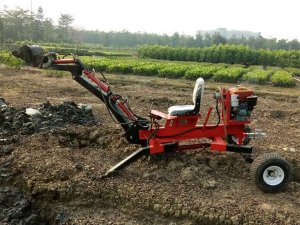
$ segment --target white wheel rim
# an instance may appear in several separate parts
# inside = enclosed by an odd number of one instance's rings
[[[275,186],[280,184],[284,179],[285,175],[283,169],[281,167],[277,166],[271,166],[267,168],[266,169],[263,174],[263,179],[265,182],[267,184],[271,186]]]

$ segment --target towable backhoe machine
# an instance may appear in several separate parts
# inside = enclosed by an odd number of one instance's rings
[[[126,158],[108,170],[102,178],[110,176],[116,171],[128,165],[142,156],[170,152],[209,148],[213,151],[222,152],[233,152],[240,153],[244,158],[246,162],[252,163],[252,175],[255,182],[263,191],[270,192],[275,192],[281,190],[289,180],[291,170],[288,162],[278,154],[274,153],[266,153],[253,160],[252,155],[252,147],[248,145],[251,139],[266,136],[261,130],[251,131],[249,125],[251,122],[251,114],[256,104],[258,99],[250,89],[240,86],[226,89],[222,88],[213,93],[213,100],[215,103],[215,108],[218,118],[215,124],[208,123],[213,108],[211,106],[205,115],[203,124],[199,125],[201,103],[204,91],[204,79],[198,78],[196,82],[193,93],[193,105],[187,105],[171,106],[168,110],[168,114],[154,110],[150,110],[149,118],[144,118],[137,115],[133,112],[128,103],[123,97],[112,92],[108,83],[103,75],[103,79],[98,79],[95,74],[87,69],[78,57],[64,58],[60,59],[55,53],[49,53],[44,56],[40,67],[71,72],[72,78],[97,97],[104,103],[110,113],[124,129],[126,138],[129,143],[142,145],[141,147]],[[159,124],[158,120],[165,120],[163,127]]]

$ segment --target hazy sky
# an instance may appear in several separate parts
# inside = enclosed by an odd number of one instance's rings
[[[268,38],[272,37],[290,39],[296,38],[300,40],[300,0],[184,0],[88,0],[25,0],[0,0],[0,10],[6,5],[13,10],[16,6],[30,10],[32,2],[32,10],[36,12],[39,5],[43,8],[45,16],[51,18],[56,22],[61,13],[70,14],[75,18],[73,25],[79,27],[90,30],[113,31],[127,30],[133,32],[149,32],[173,34],[175,32],[194,35],[199,30],[209,30],[223,27],[229,29],[254,31],[255,32],[261,32],[263,36]]]

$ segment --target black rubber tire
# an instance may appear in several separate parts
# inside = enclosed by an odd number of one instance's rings
[[[274,153],[266,153],[256,158],[252,164],[251,173],[252,178],[257,186],[263,190],[265,192],[273,193],[282,190],[287,183],[288,183],[291,171],[291,168],[288,162],[282,157],[278,154]],[[269,167],[270,170],[267,171],[271,171],[273,172],[275,171],[270,169],[272,168],[276,168],[280,170],[279,175],[279,183],[273,184],[268,184],[265,179],[265,173]],[[280,180],[282,176],[283,174],[283,178],[284,179]],[[273,181],[268,181],[271,182]]]
[[[237,141],[236,141],[234,136],[233,135],[229,135],[228,134],[227,139],[228,144],[237,144]],[[248,138],[248,137],[243,140],[243,145],[248,145],[250,143],[251,139],[252,138]],[[244,126],[244,132],[249,133],[251,132],[251,128],[248,126]]]

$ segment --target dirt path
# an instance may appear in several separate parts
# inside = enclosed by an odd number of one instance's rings
[[[290,162],[297,171],[284,192],[273,194],[265,194],[252,183],[249,171],[250,165],[244,162],[240,155],[231,153],[220,154],[207,151],[145,157],[130,166],[115,177],[100,181],[95,178],[101,175],[111,166],[131,153],[138,146],[128,145],[122,135],[123,131],[110,119],[103,104],[69,77],[48,77],[38,71],[25,70],[17,71],[0,68],[0,96],[16,108],[27,107],[37,107],[48,100],[53,104],[60,104],[67,100],[92,105],[94,115],[102,124],[97,126],[71,125],[64,129],[42,132],[24,136],[16,143],[10,144],[11,150],[7,150],[8,145],[3,142],[0,146],[0,179],[1,183],[0,200],[0,223],[9,224],[49,224],[300,224],[300,182],[299,178],[300,158],[300,98],[292,94],[269,94],[260,87],[253,87],[261,92],[253,117],[253,127],[264,129],[268,135],[266,139],[253,141],[254,157],[263,152],[278,152]],[[122,76],[107,76],[117,93],[128,97],[132,108],[141,116],[147,116],[150,107],[167,112],[168,107],[175,104],[190,104],[193,82],[185,81],[180,84],[176,81],[164,81],[156,78],[135,80]],[[200,109],[204,115],[210,105],[213,91],[207,90]],[[17,200],[10,196],[18,196]]]

